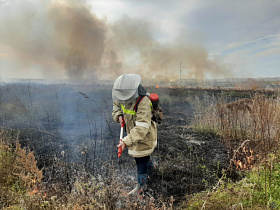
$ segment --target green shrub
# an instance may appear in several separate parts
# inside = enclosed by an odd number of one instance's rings
[[[201,209],[205,202],[205,209],[233,209],[234,206],[237,209],[264,209],[268,207],[274,208],[276,209],[280,207],[280,199],[279,195],[280,187],[280,164],[278,160],[276,160],[275,156],[272,156],[268,164],[267,160],[258,166],[256,166],[250,171],[247,174],[241,181],[235,183],[231,182],[222,181],[220,186],[213,192],[204,192],[194,195],[188,202],[188,209]]]

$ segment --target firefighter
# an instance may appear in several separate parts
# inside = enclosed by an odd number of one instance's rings
[[[112,90],[113,106],[112,114],[113,118],[116,122],[122,123],[124,118],[126,127],[127,135],[118,146],[124,150],[127,146],[128,150],[128,154],[135,159],[137,167],[137,186],[128,194],[136,194],[145,191],[147,188],[148,171],[153,167],[150,160],[150,156],[157,145],[157,130],[156,123],[151,120],[152,115],[151,102],[149,97],[144,97],[138,105],[137,110],[135,107],[139,95],[145,95],[147,91],[140,85],[141,77],[136,74],[123,74],[115,80],[114,85]]]

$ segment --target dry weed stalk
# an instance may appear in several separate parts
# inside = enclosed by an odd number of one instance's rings
[[[206,96],[208,95],[204,96],[204,100],[202,102],[200,99],[196,98],[195,110],[194,123],[196,128],[201,129],[214,130],[215,132],[219,126],[219,120],[217,110],[215,106],[216,102],[216,100],[214,97]]]
[[[199,102],[196,108],[196,112],[194,124],[200,129],[205,129],[209,130],[209,128],[221,136],[223,140],[227,143],[229,151],[229,159],[233,156],[235,150],[239,144],[247,139],[250,139],[250,143],[248,151],[252,149],[252,150],[257,156],[266,158],[267,153],[276,151],[278,147],[280,136],[280,131],[279,127],[280,123],[280,98],[269,98],[263,95],[257,94],[251,98],[242,99],[229,103],[220,102],[216,103],[217,99],[209,97],[205,97],[204,101],[199,101]]]
[[[29,150],[31,149],[26,150],[21,148],[21,147],[18,141],[16,143],[16,148],[14,153],[15,155],[14,171],[13,172],[14,175],[20,177],[20,178],[24,183],[26,187],[34,187],[35,185],[40,183],[43,177],[42,172],[42,170],[39,170],[37,166],[37,162],[35,159],[34,153]]]
[[[258,156],[268,162],[267,159],[268,153],[276,152],[278,148],[280,136],[279,126],[280,124],[280,98],[269,98],[263,95],[258,94],[250,99],[242,99],[228,104],[222,103],[217,103],[215,107],[206,104],[206,110],[212,114],[199,115],[199,122],[203,125],[208,128],[211,121],[215,131],[221,135],[221,136],[227,143],[229,151],[229,158],[233,155],[236,156],[235,149],[239,143],[247,139],[250,139],[250,154],[258,154]],[[267,177],[266,173],[267,169],[267,164],[265,164],[265,199],[267,204]],[[246,165],[240,161],[233,160],[235,164]],[[249,162],[253,161],[255,157],[249,157]],[[210,116],[213,115],[217,114],[217,116]],[[218,124],[216,123],[218,118]]]
[[[206,204],[211,196],[217,189],[220,184],[225,177],[226,175],[226,173],[223,173],[223,174],[216,184],[216,185],[212,187],[212,190],[207,193],[206,198],[201,208],[201,210],[205,209],[206,208]],[[238,150],[235,150],[234,154],[231,160],[230,159],[230,164],[228,168],[227,167],[227,171],[231,170],[232,164],[233,164],[235,159],[236,159],[236,156],[239,150],[244,147],[245,144],[251,140],[246,140],[236,149]]]
[[[14,146],[7,137],[7,133],[1,133],[0,148],[0,204],[0,208],[13,205],[18,205],[27,198],[26,195],[32,196],[38,192],[38,186],[43,178],[42,171],[37,168],[37,162],[35,159],[34,153],[29,150],[22,149],[18,141],[17,140]]]
[[[219,115],[220,123],[218,130],[223,138],[228,141],[229,148],[234,148],[235,144],[246,139],[250,139],[253,143],[254,149],[261,153],[265,151],[274,151],[278,144],[280,135],[279,131],[280,117],[280,107],[279,98],[276,99],[268,98],[262,95],[257,95],[250,99],[244,99],[233,102],[229,104],[217,104],[217,110]]]

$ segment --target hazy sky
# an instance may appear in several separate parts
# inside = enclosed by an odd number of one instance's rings
[[[27,78],[58,77],[63,78],[76,76],[82,78],[88,75],[96,76],[105,75],[99,78],[111,78],[107,75],[117,75],[128,71],[136,72],[140,70],[147,74],[155,69],[155,76],[162,75],[175,79],[178,74],[180,62],[184,77],[193,78],[253,77],[280,77],[280,0],[145,0],[98,0],[78,1],[72,0],[60,1],[38,0],[0,0],[0,77],[23,77]],[[57,48],[57,36],[61,40],[66,36],[71,37],[72,30],[65,30],[65,33],[54,31],[63,28],[62,21],[66,16],[53,10],[49,14],[50,6],[54,3],[60,3],[65,2],[72,7],[83,5],[91,12],[96,20],[92,21],[90,28],[98,27],[98,30],[90,32],[89,36],[94,35],[98,32],[98,38],[88,41],[93,46],[99,45],[97,49],[85,51],[75,48],[74,54],[71,50],[71,60],[65,58],[69,53],[63,53],[69,42],[65,42],[62,47]],[[48,40],[48,44],[43,44],[45,40],[31,42],[38,34]],[[13,40],[14,33],[20,34],[20,48]],[[22,20],[29,16],[28,23],[33,22],[28,26]],[[38,59],[34,58],[39,53],[41,48],[45,56],[40,55]],[[23,49],[32,52],[24,55]],[[83,72],[79,72],[79,68],[84,68]],[[99,56],[94,55],[98,49]],[[26,44],[35,45],[31,48]],[[81,26],[85,19],[81,19]],[[83,56],[90,53],[90,57]],[[53,27],[59,25],[59,29]],[[75,22],[76,18],[70,20]],[[57,53],[54,57],[52,53]]]
[[[201,43],[208,50],[210,58],[218,61],[226,65],[229,69],[233,71],[235,77],[280,77],[280,1],[276,0],[210,0],[178,0],[174,1],[168,0],[143,0],[139,1],[135,0],[101,0],[99,1],[91,1],[93,6],[92,9],[99,17],[107,17],[109,22],[117,20],[124,14],[137,18],[149,20],[157,29],[154,35],[161,41],[173,40],[182,35],[191,41]]]

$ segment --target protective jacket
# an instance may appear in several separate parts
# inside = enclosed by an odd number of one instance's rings
[[[156,123],[151,120],[152,115],[151,108],[151,102],[148,97],[144,97],[138,106],[137,112],[134,110],[137,99],[134,102],[126,104],[120,104],[114,102],[112,114],[113,118],[116,122],[119,122],[119,116],[121,115],[124,117],[126,126],[127,133],[128,135],[122,140],[128,148],[128,152],[130,156],[137,157],[142,157],[151,155],[154,149],[157,145],[157,132]]]

